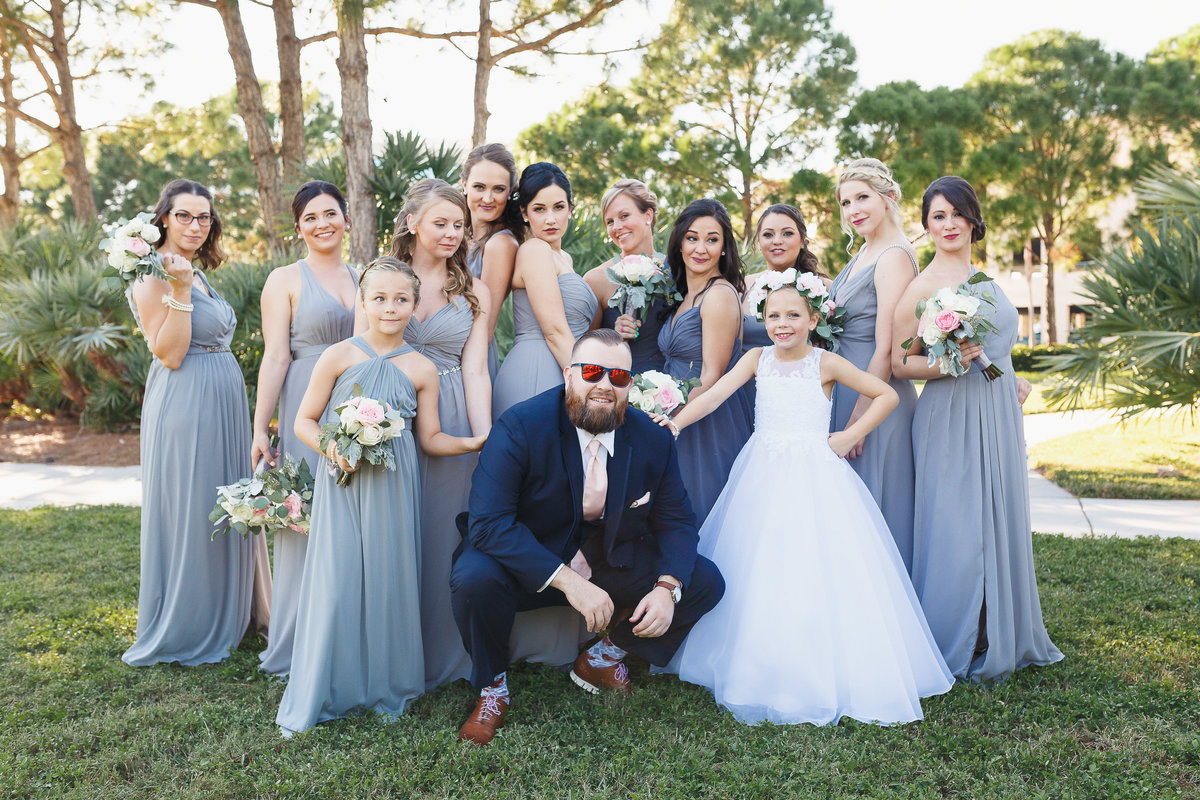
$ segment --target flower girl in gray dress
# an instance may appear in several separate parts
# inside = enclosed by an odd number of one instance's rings
[[[189,666],[224,660],[242,639],[250,619],[257,537],[223,536],[213,540],[209,517],[217,486],[231,484],[249,475],[250,424],[242,372],[229,347],[237,321],[232,308],[210,285],[202,272],[193,270],[193,260],[210,269],[224,261],[220,246],[221,223],[207,188],[193,181],[177,180],[167,184],[153,213],[153,222],[160,230],[165,269],[173,281],[147,276],[132,286],[131,299],[137,321],[153,354],[142,407],[141,456],[143,483],[140,542],[141,556],[136,641],[122,657],[134,667],[170,661]]]
[[[463,195],[443,180],[427,177],[411,186],[396,220],[390,255],[410,264],[425,289],[405,331],[406,342],[437,365],[439,382],[438,413],[442,431],[453,436],[485,435],[491,427],[491,387],[487,366],[490,296],[487,286],[467,271],[465,232],[468,209]],[[440,456],[418,453],[422,500],[421,529],[421,606],[426,688],[431,689],[454,680],[470,676],[471,664],[451,612],[449,580],[453,554],[461,540],[455,517],[467,507],[477,455]]]
[[[301,186],[291,202],[296,231],[308,250],[304,259],[272,270],[260,294],[264,353],[259,373],[250,462],[257,466],[263,460],[273,468],[285,454],[298,462],[306,459],[311,469],[318,464],[316,455],[294,435],[295,417],[318,357],[330,345],[350,337],[354,330],[357,283],[357,272],[343,262],[341,255],[345,233],[349,225],[344,197],[338,188],[324,181],[310,181]],[[260,654],[261,668],[271,674],[283,675],[289,673],[298,599],[308,539],[308,534],[280,529],[274,533],[274,580],[271,600],[272,608],[267,648]],[[269,442],[269,424],[278,404],[279,452],[272,453]]]
[[[986,230],[976,193],[964,179],[948,176],[931,183],[923,198],[922,221],[938,251],[933,260],[910,286],[897,305],[894,328],[897,341],[915,337],[907,358],[898,346],[893,365],[894,375],[927,380],[916,406],[913,433],[916,468],[916,501],[912,579],[931,629],[951,671],[958,679],[983,680],[1002,677],[1026,665],[1045,665],[1064,658],[1048,637],[1043,623],[1034,569],[1021,406],[1030,388],[1012,369],[1011,349],[1017,338],[1017,312],[1008,298],[988,280],[967,287],[997,329],[983,345],[963,344],[962,363],[968,366],[983,352],[1003,373],[990,382],[978,366],[957,377],[941,374],[937,366],[928,367],[917,332],[916,305],[940,289],[961,286],[974,272],[970,259],[971,243],[982,239]]]
[[[395,716],[425,689],[420,612],[420,494],[415,439],[427,455],[449,456],[478,451],[486,437],[456,438],[439,431],[437,366],[404,342],[405,329],[419,300],[420,282],[406,264],[385,256],[363,269],[358,296],[369,324],[366,333],[332,346],[320,357],[296,418],[296,435],[316,451],[319,447],[321,421],[330,420],[332,410],[357,393],[399,408],[406,427],[390,443],[397,467],[393,470],[363,462],[354,471],[332,443],[325,455],[355,477],[347,487],[338,486],[327,469],[319,469],[310,525],[310,539],[300,594],[291,672],[276,719],[285,736],[359,709]]]

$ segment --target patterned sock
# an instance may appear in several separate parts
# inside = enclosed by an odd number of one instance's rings
[[[604,637],[587,650],[589,664],[594,667],[603,667],[610,666],[614,662],[620,661],[625,657],[626,652],[612,643],[608,637]]]
[[[488,696],[496,698],[503,698],[507,699],[509,696],[509,691],[507,685],[506,672],[502,672],[497,676],[492,684],[481,690],[481,696]]]

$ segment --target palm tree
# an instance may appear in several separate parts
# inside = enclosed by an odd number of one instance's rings
[[[1154,410],[1184,411],[1194,414],[1200,407],[1200,174],[1158,167],[1136,185],[1137,195],[1143,207],[1158,212],[1153,223],[1134,225],[1132,244],[1106,253],[1095,262],[1095,270],[1082,281],[1082,293],[1093,301],[1086,309],[1092,316],[1079,332],[1081,346],[1072,353],[1047,358],[1042,363],[1059,372],[1060,382],[1046,393],[1051,403],[1063,409],[1077,408],[1097,391],[1107,394],[1107,404],[1124,418]]]

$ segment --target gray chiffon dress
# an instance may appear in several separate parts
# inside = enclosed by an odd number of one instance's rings
[[[866,436],[861,454],[848,462],[865,484],[881,510],[907,570],[911,573],[913,553],[914,473],[912,423],[917,397],[912,381],[892,376],[888,383],[899,395],[899,404],[877,428]],[[834,280],[830,293],[836,304],[847,308],[844,329],[838,340],[838,354],[865,371],[876,348],[875,333],[878,299],[874,281],[875,268],[878,260],[850,274],[857,260],[857,254]],[[832,397],[833,409],[830,432],[844,430],[859,398],[858,392],[840,384],[834,384]],[[917,275],[917,264],[911,253],[904,251],[912,261],[913,273]],[[879,252],[880,257],[892,247]]]
[[[524,288],[512,291],[514,318],[514,343],[501,366],[493,387],[492,414],[494,420],[513,405],[563,383],[563,372],[545,340]],[[550,607],[517,613],[510,639],[510,659],[515,662],[522,660],[557,665],[569,664],[577,656],[579,644],[588,635],[583,617],[571,607]],[[567,322],[572,334],[577,338],[589,329],[598,307],[597,299],[582,277],[572,272],[558,275],[558,281]]]
[[[546,342],[543,333],[524,289],[514,289],[512,293],[514,320],[514,342],[495,379],[493,389],[492,415],[494,420],[513,405],[549,389],[563,384],[563,371]],[[572,272],[558,275],[557,280],[568,325],[573,335],[577,338],[589,329],[598,307],[597,299],[582,277]]]
[[[1017,400],[1011,350],[1017,339],[1018,312],[1005,295],[986,282],[970,287],[973,295],[992,300],[980,307],[998,329],[985,343],[985,354],[1004,374],[989,383],[976,363],[960,378],[945,376],[927,381],[917,403],[913,429],[917,476],[912,575],[914,587],[934,636],[950,670],[957,678],[978,681],[1003,677],[1024,666],[1050,664],[1064,658],[1049,638],[1043,623],[1033,559],[1022,410]],[[987,650],[975,655],[983,607]]]
[[[738,390],[713,412],[683,430],[676,441],[680,471],[697,523],[702,524],[725,486],[733,463],[752,433],[753,398]],[[658,344],[665,358],[666,372],[677,379],[700,378],[703,366],[703,335],[701,309],[710,292],[735,290],[723,284],[708,288],[697,305],[668,320],[659,333]],[[724,366],[726,373],[743,354],[740,334],[734,344],[729,363]]]
[[[346,308],[320,284],[304,260],[298,262],[302,278],[301,293],[290,324],[290,341],[291,361],[280,393],[278,409],[279,457],[290,455],[296,462],[307,461],[314,476],[324,464],[323,459],[295,435],[294,425],[298,409],[319,356],[327,347],[353,335],[354,310]],[[271,603],[272,609],[267,648],[260,654],[261,668],[268,673],[282,675],[290,671],[297,607],[309,535],[286,530],[277,530],[274,535],[274,583]],[[347,266],[347,272],[352,280],[357,281],[354,271]]]
[[[471,663],[454,620],[450,604],[449,578],[453,554],[461,539],[455,520],[458,514],[467,509],[472,473],[478,459],[477,452],[455,456],[428,456],[417,450],[422,495],[421,544],[422,553],[421,612],[426,688],[430,689],[470,675]],[[457,296],[422,323],[414,315],[405,331],[406,342],[433,361],[439,373],[438,413],[442,432],[452,436],[471,436],[461,365],[462,350],[470,334],[474,316],[466,300]]]
[[[482,279],[483,261],[485,243],[483,247],[470,247],[467,255],[467,268],[473,278]],[[498,372],[500,364],[497,347],[494,338],[489,342],[488,351],[488,366],[490,378],[494,381]],[[496,236],[506,235],[516,241],[515,237],[508,229],[497,231]]]
[[[323,421],[333,420],[332,410],[351,396],[356,383],[364,394],[401,410],[407,428],[390,441],[396,460],[396,470],[362,463],[347,487],[338,487],[326,469],[317,470],[308,547],[300,593],[291,671],[276,720],[285,735],[361,710],[396,717],[425,689],[420,613],[419,475],[411,422],[416,410],[415,390],[408,376],[389,360],[413,349],[406,345],[384,354],[376,354],[360,336],[350,340],[370,357],[346,369],[334,385]]]
[[[216,488],[249,476],[250,421],[243,376],[229,347],[236,325],[235,312],[199,273],[211,296],[197,290],[192,292],[191,341],[181,365],[172,371],[155,358],[149,370],[142,408],[140,449],[143,496],[140,530],[140,579],[136,641],[121,658],[132,666],[174,661],[186,666],[223,661],[238,646],[249,624],[255,568],[256,539],[233,533],[212,538],[213,524],[208,517],[216,501]]]

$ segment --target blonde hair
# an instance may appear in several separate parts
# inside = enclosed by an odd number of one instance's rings
[[[410,262],[416,245],[416,232],[408,225],[408,217],[412,216],[414,226],[434,204],[444,201],[450,202],[463,212],[464,226],[469,222],[469,212],[464,196],[444,180],[433,178],[424,178],[413,184],[406,195],[404,203],[396,218],[392,241],[388,255],[402,262]],[[457,249],[446,261],[447,276],[442,288],[447,296],[460,295],[466,300],[473,314],[478,315],[481,311],[479,303],[473,291],[472,277],[466,265],[467,238],[465,233]]]
[[[614,182],[603,194],[600,205],[601,215],[605,214],[610,204],[623,194],[630,197],[639,211],[644,213],[648,210],[652,212],[651,221],[652,226],[657,222],[658,203],[656,195],[641,180],[625,178]]]
[[[419,303],[421,281],[409,264],[392,256],[379,256],[366,266],[359,275],[358,285],[360,298],[365,299],[366,283],[366,276],[372,272],[386,272],[403,274],[408,277],[412,285],[414,297],[414,307]]]
[[[835,201],[840,209],[841,202],[840,191],[844,183],[851,181],[859,181],[866,184],[883,198],[888,210],[888,215],[903,234],[903,218],[900,206],[902,194],[900,185],[894,178],[890,169],[880,160],[873,158],[862,158],[854,161],[847,165],[839,177],[835,191]],[[840,222],[841,228],[853,241],[857,233],[842,215]]]

